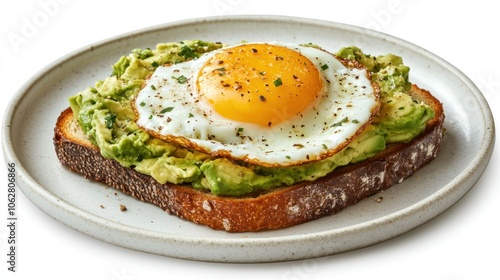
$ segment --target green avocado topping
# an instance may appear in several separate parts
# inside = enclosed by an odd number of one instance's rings
[[[125,166],[133,168],[137,171],[151,176],[161,183],[187,184],[197,189],[208,191],[216,195],[235,196],[248,195],[280,186],[293,184],[307,180],[311,181],[324,176],[338,167],[364,160],[385,149],[386,145],[393,142],[408,142],[424,130],[427,122],[435,115],[432,109],[412,99],[407,93],[411,85],[408,78],[410,68],[404,65],[401,57],[390,54],[375,57],[364,53],[357,47],[344,47],[335,54],[340,57],[357,61],[365,66],[372,76],[372,81],[379,84],[381,91],[381,109],[370,125],[343,150],[331,157],[323,160],[290,167],[265,167],[252,164],[236,162],[225,158],[214,158],[208,155],[157,139],[139,128],[135,122],[135,115],[131,103],[139,92],[148,76],[160,65],[177,63],[196,58],[204,53],[223,47],[220,43],[195,40],[158,44],[155,49],[134,49],[129,55],[121,57],[112,67],[111,75],[69,98],[70,105],[78,121],[89,140],[100,148],[101,153],[104,157],[113,158]],[[176,108],[168,106],[162,113],[168,113]],[[185,77],[174,77],[180,83],[185,82]],[[275,81],[275,85],[279,87],[279,82]],[[346,120],[354,123],[358,120]]]

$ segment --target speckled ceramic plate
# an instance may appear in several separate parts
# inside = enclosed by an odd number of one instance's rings
[[[494,126],[492,114],[480,91],[465,75],[442,59],[419,47],[394,37],[361,28],[323,21],[284,17],[258,16],[236,16],[208,18],[170,23],[129,33],[85,47],[58,60],[41,71],[25,84],[13,98],[6,113],[2,142],[6,161],[17,163],[19,186],[25,195],[43,211],[70,227],[101,240],[131,249],[185,259],[222,262],[269,262],[309,258],[339,253],[382,242],[415,228],[446,210],[470,190],[486,168],[494,146]],[[446,133],[443,148],[437,159],[400,184],[378,195],[384,199],[378,202],[373,198],[368,198],[338,214],[286,229],[254,233],[233,234],[193,224],[167,214],[158,208],[119,193],[98,183],[90,182],[62,167],[56,157],[52,142],[54,124],[59,113],[68,106],[68,97],[110,74],[112,63],[135,48],[153,47],[159,42],[179,41],[185,39],[198,39],[236,43],[242,40],[295,42],[300,43],[314,42],[331,51],[347,45],[357,45],[370,54],[396,53],[404,57],[406,64],[411,66],[412,81],[431,91],[444,103],[446,115]],[[119,204],[127,205],[128,211],[120,211]]]

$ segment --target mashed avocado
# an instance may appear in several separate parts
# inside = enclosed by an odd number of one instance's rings
[[[239,196],[265,190],[282,185],[289,185],[306,180],[314,180],[327,174],[337,167],[361,161],[383,150],[390,142],[408,142],[425,129],[426,122],[433,117],[433,111],[427,106],[415,101],[406,93],[411,85],[408,80],[409,68],[403,64],[401,57],[390,54],[376,57],[365,54],[357,47],[342,48],[337,54],[338,56],[359,61],[372,73],[372,80],[378,83],[381,89],[381,111],[369,127],[343,150],[331,158],[298,166],[270,168],[244,163],[235,162],[224,158],[213,158],[207,155],[156,139],[137,127],[131,102],[139,92],[146,78],[160,65],[195,59],[204,53],[223,47],[220,43],[206,42],[197,40],[158,44],[155,49],[134,49],[129,55],[121,57],[113,66],[111,75],[69,98],[71,107],[80,124],[90,141],[99,147],[103,156],[117,160],[123,165],[149,175],[162,183],[188,184],[195,188],[209,191],[217,195]]]

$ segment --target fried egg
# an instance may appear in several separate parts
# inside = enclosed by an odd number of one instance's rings
[[[256,42],[228,46],[205,54],[196,59],[176,64],[159,66],[147,81],[133,103],[138,126],[157,138],[218,157],[223,157],[266,166],[291,166],[319,160],[333,155],[347,146],[365,127],[379,108],[379,89],[371,83],[369,73],[362,66],[354,67],[325,51],[314,47],[280,42],[266,43]]]

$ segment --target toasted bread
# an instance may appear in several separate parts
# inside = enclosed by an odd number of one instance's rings
[[[440,149],[443,131],[444,113],[442,105],[430,92],[413,85],[410,91],[412,97],[429,105],[435,112],[434,118],[429,121],[424,132],[408,143],[389,144],[386,149],[368,160],[336,169],[328,175],[313,182],[307,181],[291,186],[279,187],[254,197],[224,197],[194,189],[189,186],[159,183],[151,177],[140,173],[131,168],[124,167],[114,160],[102,157],[98,148],[88,141],[74,117],[70,108],[63,111],[56,122],[54,140],[56,153],[61,163],[72,171],[83,175],[88,179],[101,182],[136,198],[156,205],[167,212],[186,220],[231,232],[244,232],[283,228],[299,224],[338,212],[355,203],[399,183],[436,157]]]

